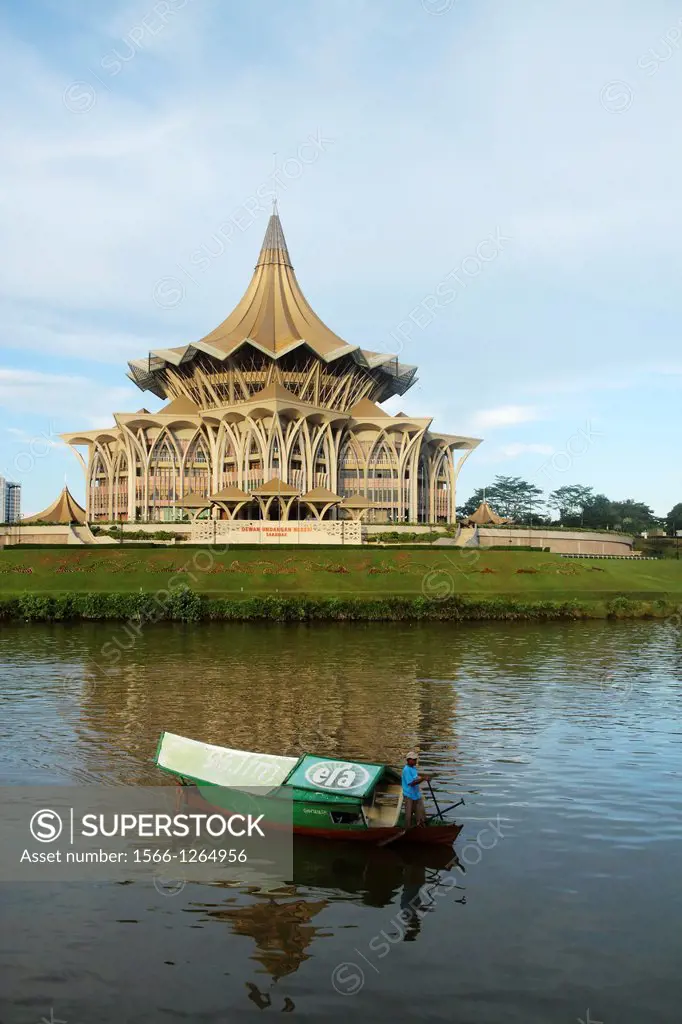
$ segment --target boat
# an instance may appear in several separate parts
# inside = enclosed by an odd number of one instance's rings
[[[436,809],[421,826],[405,827],[401,772],[387,764],[345,760],[308,753],[296,757],[249,752],[213,745],[164,731],[159,740],[154,761],[160,770],[174,777],[179,786],[183,805],[204,808],[227,816],[254,807],[261,813],[267,826],[275,830],[293,830],[294,834],[313,838],[346,840],[385,845],[395,842],[452,845],[463,826],[444,817],[463,800],[441,810],[433,797]]]

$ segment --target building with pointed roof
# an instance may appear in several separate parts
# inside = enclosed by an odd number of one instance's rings
[[[429,417],[391,416],[378,403],[405,392],[415,383],[417,367],[401,363],[397,356],[369,350],[342,340],[316,315],[303,294],[295,275],[279,216],[273,210],[249,287],[235,308],[219,326],[196,342],[154,351],[129,363],[129,377],[142,389],[167,402],[156,412],[115,413],[111,429],[83,431],[62,435],[80,457],[87,479],[88,520],[167,521],[183,517],[183,500],[190,495],[194,503],[232,489],[247,496],[233,513],[240,518],[286,518],[313,514],[303,498],[318,489],[341,498],[360,495],[367,500],[366,515],[378,521],[453,522],[455,518],[455,486],[460,467],[480,440],[433,432]],[[344,516],[343,503],[330,503],[324,516]],[[265,494],[263,487],[281,480],[281,493]],[[211,515],[228,515],[225,506],[215,502]]]
[[[39,513],[23,519],[22,523],[69,524],[75,523],[83,526],[86,522],[86,510],[82,508],[65,485],[60,494],[51,505]]]
[[[510,522],[512,520],[499,516],[491,507],[486,500],[478,505],[478,507],[464,522],[468,525],[480,526],[493,525],[502,525]]]

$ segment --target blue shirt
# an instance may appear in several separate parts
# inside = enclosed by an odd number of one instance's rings
[[[419,787],[413,783],[418,778],[418,774],[417,768],[407,765],[402,769],[402,788],[404,797],[416,800],[421,799],[421,793]]]

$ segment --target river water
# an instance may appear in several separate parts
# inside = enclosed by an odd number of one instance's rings
[[[251,625],[154,626],[132,643],[108,675],[102,674],[102,647],[121,631],[111,626],[3,626],[0,636],[0,784],[155,783],[161,781],[151,761],[161,729],[236,748],[295,754],[304,750],[401,764],[406,749],[418,747],[424,766],[437,772],[436,796],[444,805],[464,796],[455,864],[390,847],[374,853],[332,844],[297,844],[291,882],[275,892],[193,883],[173,895],[147,882],[0,884],[0,1021],[4,1024],[212,1021],[261,1019],[263,1013],[289,1012],[303,1020],[362,1018],[380,1021],[417,1019],[486,1024],[679,1022],[681,1015],[682,637],[664,622],[555,624],[255,626]]]

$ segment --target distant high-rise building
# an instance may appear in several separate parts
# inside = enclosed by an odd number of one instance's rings
[[[4,477],[0,477],[0,522],[5,523],[12,523],[16,522],[20,519],[21,497],[21,484],[6,480]]]

